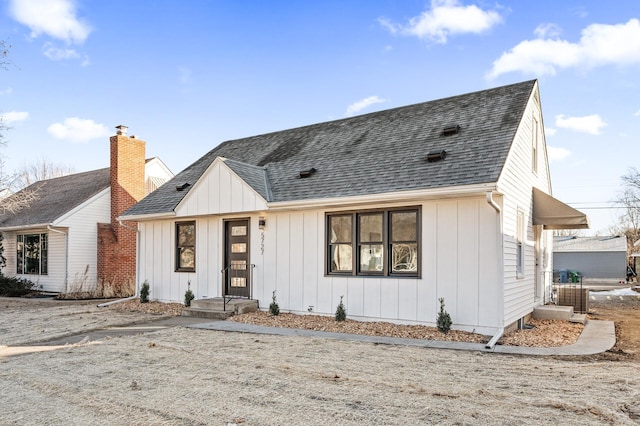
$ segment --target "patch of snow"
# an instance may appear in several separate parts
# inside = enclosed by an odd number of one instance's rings
[[[630,288],[617,289],[606,291],[592,291],[590,292],[594,295],[601,296],[640,296],[640,293],[636,291],[629,287]]]

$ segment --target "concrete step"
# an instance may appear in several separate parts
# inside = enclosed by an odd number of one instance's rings
[[[189,317],[193,317],[210,319],[223,320],[234,314],[234,311],[219,311],[207,309],[190,307],[183,308],[182,316]]]
[[[572,306],[543,305],[535,308],[533,312],[533,317],[537,319],[543,319],[562,320],[569,321],[574,314],[574,310]]]
[[[587,318],[586,319],[586,314],[581,314],[575,313],[570,317],[569,322],[571,322],[585,324],[586,324]]]
[[[223,298],[213,298],[211,299],[205,299],[193,300],[190,307],[183,309],[183,316],[189,316],[213,319],[224,319],[232,315],[256,311],[258,310],[258,300],[236,298],[228,300],[225,307]]]

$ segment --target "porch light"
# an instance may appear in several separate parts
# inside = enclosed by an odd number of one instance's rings
[[[264,216],[260,216],[258,222],[259,228],[262,232],[265,229],[266,225],[266,220]]]

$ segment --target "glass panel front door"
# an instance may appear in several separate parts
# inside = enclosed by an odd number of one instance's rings
[[[250,297],[250,274],[251,272],[249,260],[249,219],[241,220],[225,221],[225,290],[224,294],[231,296]]]

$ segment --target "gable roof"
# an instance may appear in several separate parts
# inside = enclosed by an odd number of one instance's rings
[[[535,80],[373,113],[225,142],[217,146],[180,173],[171,181],[129,209],[124,215],[133,216],[153,215],[173,212],[178,204],[217,157],[225,157],[230,167],[268,201],[279,202],[354,196],[497,182],[529,99],[536,84]],[[446,159],[435,162],[426,162],[429,153],[446,149]],[[459,131],[447,136],[443,135],[443,129],[458,125]],[[309,178],[301,178],[299,172],[312,168],[316,170]],[[260,176],[260,168],[267,174],[263,189]],[[184,191],[176,191],[176,185],[191,184]]]
[[[110,186],[110,179],[109,168],[69,175],[36,182],[22,191],[32,191],[36,193],[36,199],[26,208],[22,209],[15,213],[6,212],[0,215],[0,228],[18,227],[53,223],[57,219],[92,197]]]
[[[590,237],[568,236],[554,236],[554,241],[553,252],[626,252],[627,250],[627,244],[625,236],[600,236]]]

